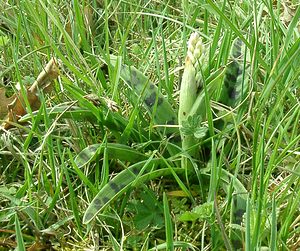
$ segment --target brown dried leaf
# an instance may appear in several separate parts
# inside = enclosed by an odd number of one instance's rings
[[[13,125],[9,122],[18,122],[18,121],[21,117],[27,113],[26,108],[24,97],[22,95],[20,91],[17,95],[14,95],[14,99],[13,102],[7,105],[8,115],[7,119],[3,126],[5,128],[3,129],[8,129],[12,127]],[[32,111],[38,110],[40,106],[40,102],[38,98],[35,93],[34,93],[27,89],[26,93],[27,99]]]
[[[57,78],[59,74],[59,69],[56,60],[52,58],[37,78],[37,79],[30,88],[26,90],[26,97],[32,111],[38,110],[40,106],[40,102],[37,93],[38,89],[45,90],[45,87],[48,91],[51,82]],[[20,118],[27,113],[26,109],[25,100],[23,96],[21,91],[14,95],[9,99],[5,97],[5,92],[0,90],[0,96],[1,100],[0,105],[1,112],[0,115],[6,114],[7,118],[3,125],[3,129],[8,129],[13,126],[12,122],[17,123]]]
[[[6,93],[6,89],[4,88],[0,88],[0,119],[4,119],[7,115],[7,108],[8,104],[10,104],[15,98],[16,97],[11,97],[7,98],[5,94]]]
[[[59,70],[58,65],[54,57],[48,63],[41,73],[38,75],[37,79],[30,88],[30,91],[34,93],[37,92],[37,87],[39,87],[39,89],[42,89],[46,87],[50,84],[51,84],[51,81],[55,80],[59,75]]]

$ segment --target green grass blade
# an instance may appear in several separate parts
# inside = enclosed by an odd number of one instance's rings
[[[245,240],[246,250],[252,251],[253,250],[252,248],[251,233],[252,231],[251,226],[252,228],[251,223],[251,205],[249,197],[247,199],[246,213],[245,216]]]
[[[16,249],[19,251],[26,251],[26,250],[23,238],[21,229],[19,220],[17,214],[15,214],[15,225],[16,239],[17,245]]]
[[[79,214],[80,210],[79,210],[77,201],[76,200],[77,197],[74,190],[69,174],[67,167],[63,166],[64,171],[70,194],[70,196],[69,198],[76,225],[80,235],[82,235],[82,229],[81,222]]]
[[[277,249],[277,210],[275,196],[273,196],[272,201],[272,209],[271,226],[271,232],[270,245],[270,249],[276,251]]]
[[[174,250],[173,235],[173,226],[169,208],[168,200],[166,195],[167,194],[163,193],[163,198],[164,212],[166,235],[166,249],[172,251]]]

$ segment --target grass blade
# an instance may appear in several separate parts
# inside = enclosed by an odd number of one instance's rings
[[[17,214],[15,214],[15,230],[16,234],[17,248],[18,251],[26,251],[26,250],[22,234],[19,220]]]
[[[173,235],[173,226],[169,208],[168,201],[167,197],[165,193],[163,193],[163,197],[164,215],[165,220],[166,238],[166,249],[172,251],[174,250]]]

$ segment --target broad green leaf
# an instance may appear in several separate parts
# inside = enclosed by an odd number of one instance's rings
[[[72,119],[76,121],[92,121],[96,122],[97,120],[95,116],[93,114],[90,109],[83,108],[76,106],[63,105],[59,105],[52,108],[48,108],[46,109],[48,117],[52,119],[53,119],[60,115],[61,118],[68,119]],[[32,116],[36,116],[38,113],[38,111],[35,111],[31,114],[27,114],[18,121],[22,122],[26,122],[30,120]]]
[[[149,171],[156,167],[159,162],[157,160],[153,160],[153,154],[152,157],[145,161],[137,163],[126,169],[121,172],[105,185],[99,192],[95,197],[89,206],[86,212],[85,211],[83,222],[87,223],[93,219],[99,211],[105,207],[108,203],[119,195],[129,187],[136,179],[138,174],[140,174],[141,170]]]
[[[122,63],[120,74],[121,77],[125,82],[135,93],[138,97],[142,97],[145,107],[151,116],[153,114],[154,122],[159,125],[177,125],[177,115],[168,101],[162,94],[154,84],[141,72],[133,66],[128,66]],[[166,130],[167,133],[173,133],[179,131],[175,128],[166,127],[162,131]],[[110,63],[115,67],[117,63],[117,58],[111,55]]]
[[[230,62],[226,68],[225,76],[219,101],[227,106],[236,107],[241,100],[248,89],[247,82],[246,73],[247,67],[244,63],[246,48],[245,44],[239,38],[234,41],[232,46]]]
[[[156,169],[159,164],[163,163],[162,159],[156,159],[150,158],[150,159],[137,163],[124,170],[117,175],[102,188],[92,201],[84,215],[83,222],[85,224],[89,223],[90,221],[114,199],[118,197],[124,193],[129,187],[134,186],[138,186],[143,183],[152,179],[166,175],[172,174],[169,168]],[[181,168],[174,168],[173,171],[179,173],[183,173],[186,171]]]
[[[94,159],[100,154],[103,154],[105,148],[107,149],[109,158],[113,159],[117,159],[125,161],[133,162],[134,163],[146,159],[146,155],[145,155],[130,147],[125,145],[114,143],[108,143],[106,144],[96,144],[88,146],[88,147],[81,151],[75,159],[75,162],[78,167],[81,167],[89,163]]]

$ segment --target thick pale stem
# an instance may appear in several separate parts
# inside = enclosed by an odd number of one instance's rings
[[[181,85],[179,103],[179,111],[178,116],[179,124],[181,127],[186,120],[187,120],[191,110],[197,97],[198,82],[196,77],[197,69],[199,65],[199,60],[201,56],[202,52],[202,44],[198,34],[197,33],[193,33],[190,38],[188,46],[188,50],[187,55],[185,62],[185,66]],[[184,151],[193,157],[196,157],[197,151],[196,145],[197,141],[193,135],[184,135],[181,131],[182,147],[183,151]],[[185,168],[187,165],[187,160],[184,156],[182,160],[182,164]]]
[[[179,113],[178,115],[179,125],[182,126],[183,122],[187,120],[190,111],[196,99],[197,95],[197,89],[195,69],[189,57],[187,57],[181,85],[179,103]],[[195,153],[196,148],[188,150],[192,147],[196,144],[196,139],[191,135],[185,135],[181,132],[182,145],[182,149],[185,151],[189,150],[188,152],[192,157]]]

